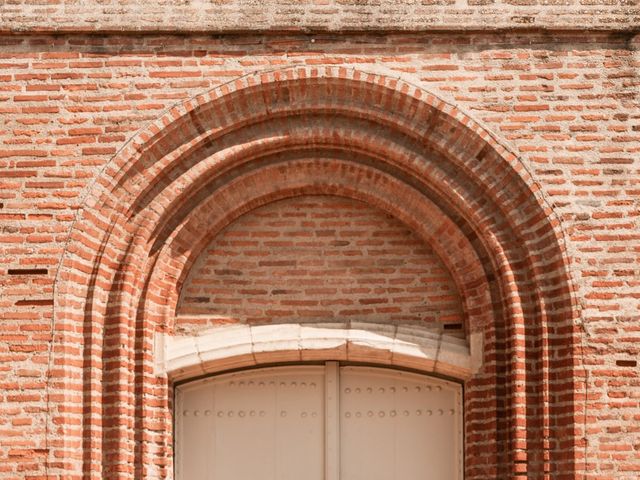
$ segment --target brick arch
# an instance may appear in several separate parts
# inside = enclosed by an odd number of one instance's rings
[[[350,196],[384,207],[417,231],[427,220],[440,219],[442,238],[424,231],[422,235],[448,262],[453,277],[462,289],[469,318],[490,312],[488,325],[484,325],[485,369],[467,383],[467,478],[502,478],[551,473],[554,477],[574,478],[579,425],[572,399],[575,394],[575,304],[559,225],[525,168],[512,153],[461,111],[421,89],[397,79],[341,68],[293,68],[245,76],[175,107],[134,137],[107,165],[90,190],[71,234],[56,286],[55,343],[49,395],[61,402],[51,428],[63,430],[64,443],[53,451],[52,464],[65,473],[82,473],[88,478],[135,478],[163,475],[163,460],[170,448],[166,381],[153,376],[153,332],[166,328],[168,312],[187,270],[208,238],[243,211],[284,196],[318,192]],[[239,185],[252,194],[234,207]],[[213,211],[219,219],[214,226],[201,220]],[[236,195],[227,198],[218,193],[236,185]],[[265,183],[274,189],[260,192],[256,179]],[[313,181],[322,166],[323,181]],[[393,190],[407,192],[392,200]],[[316,170],[304,172],[305,165],[315,165]],[[453,246],[463,253],[451,256]]]
[[[187,273],[204,248],[219,232],[240,216],[263,205],[287,198],[306,195],[329,195],[355,199],[376,207],[404,223],[435,250],[453,276],[462,297],[469,329],[480,330],[491,322],[491,306],[485,273],[480,261],[468,240],[450,219],[436,205],[413,189],[386,173],[333,156],[326,157],[317,153],[307,158],[298,153],[292,156],[277,156],[280,162],[253,171],[216,190],[207,191],[203,202],[189,201],[189,211],[174,228],[171,236],[162,241],[163,249],[157,253],[157,264],[181,274],[163,292],[163,304],[154,306],[162,309],[161,318],[164,326],[171,328],[180,288]],[[166,270],[162,268],[154,268],[145,283],[158,284]],[[262,156],[261,162],[271,163]],[[147,303],[145,309],[153,307]]]

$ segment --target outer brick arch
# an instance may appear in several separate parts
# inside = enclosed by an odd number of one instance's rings
[[[50,467],[72,476],[91,478],[147,478],[164,476],[170,448],[167,384],[152,375],[152,332],[167,327],[167,298],[173,300],[191,261],[178,260],[170,240],[181,236],[191,242],[189,215],[171,219],[188,205],[206,205],[214,187],[203,173],[217,173],[220,182],[247,180],[267,157],[263,154],[245,155],[264,146],[270,155],[300,154],[300,139],[308,141],[329,168],[337,150],[357,152],[367,164],[363,176],[386,174],[417,192],[405,199],[408,203],[433,201],[452,225],[450,232],[464,243],[466,255],[475,259],[483,274],[474,287],[491,295],[492,324],[485,327],[485,370],[466,386],[471,395],[467,402],[467,478],[541,477],[546,471],[558,479],[576,477],[578,423],[572,400],[577,390],[576,367],[575,303],[558,223],[522,164],[501,144],[463,113],[424,91],[400,80],[346,69],[295,68],[246,76],[175,107],[131,140],[107,166],[91,190],[72,232],[56,288],[56,335],[50,394],[60,405],[50,427],[65,440],[53,450]],[[346,128],[343,135],[322,127],[305,138],[295,134],[295,126],[330,114]],[[286,181],[279,189],[260,201],[275,199],[285,191]],[[319,190],[323,193],[341,193],[328,182]],[[312,183],[289,194],[304,194],[314,190]],[[468,316],[489,306],[468,305]],[[222,209],[221,224],[234,218]],[[364,132],[366,142],[354,140],[354,134]],[[272,150],[274,130],[282,136]],[[452,270],[460,285],[466,280]],[[234,164],[232,160],[240,156],[247,161]]]

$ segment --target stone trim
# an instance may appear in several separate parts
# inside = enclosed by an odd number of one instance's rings
[[[167,375],[170,380],[179,381],[203,375],[217,373],[227,370],[280,362],[329,361],[364,362],[408,368],[453,377],[460,380],[467,380],[481,368],[482,356],[481,334],[473,334],[476,338],[469,347],[464,340],[445,336],[425,327],[397,326],[372,323],[354,322],[350,323],[316,324],[246,325],[236,325],[216,328],[197,336],[174,336],[161,333],[155,336],[154,363],[156,375]]]
[[[0,8],[0,32],[204,32],[211,33],[268,32],[415,31],[529,29],[596,30],[635,30],[640,24],[640,8],[622,0],[618,0],[590,5],[575,1],[564,2],[560,5],[543,5],[534,0],[524,0],[517,5],[508,0],[496,0],[489,2],[454,1],[450,0],[427,2],[417,0],[369,2],[331,0],[312,4],[305,2],[285,6],[276,1],[232,0],[212,2],[202,1],[176,2],[172,5],[160,1],[144,2],[139,0],[118,2],[84,1],[78,0],[44,3],[34,0],[21,0],[14,2],[4,2]]]

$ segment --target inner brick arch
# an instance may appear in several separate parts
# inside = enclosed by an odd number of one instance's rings
[[[335,194],[348,187],[339,183],[345,172],[353,172],[353,179],[371,179],[368,189],[358,182],[351,183],[351,197],[366,196],[367,201],[383,198],[384,182],[401,185],[409,194],[392,202],[404,222],[419,230],[421,209],[431,204],[429,218],[437,211],[447,223],[440,232],[457,239],[466,262],[449,266],[455,281],[466,288],[466,316],[481,318],[490,308],[490,324],[485,326],[485,368],[467,384],[467,391],[476,393],[467,398],[467,478],[537,477],[547,472],[558,478],[572,478],[576,472],[578,425],[572,399],[575,394],[575,310],[560,234],[547,206],[519,161],[467,116],[422,90],[399,80],[350,70],[328,69],[287,69],[244,77],[175,108],[135,137],[109,164],[96,182],[73,229],[56,288],[56,343],[50,394],[62,402],[50,426],[63,434],[64,443],[51,454],[63,461],[51,463],[63,473],[83,473],[88,478],[147,478],[167,475],[166,455],[170,454],[170,416],[167,380],[153,376],[153,332],[167,330],[168,315],[187,270],[208,239],[245,210],[288,196],[315,193]],[[274,188],[239,208],[219,193],[233,186],[255,191],[257,177]],[[305,170],[301,145],[315,148],[305,164],[325,169],[326,178],[319,183]],[[202,213],[215,213],[220,221],[210,226]],[[337,161],[344,152],[352,152],[353,158]],[[471,298],[488,299],[488,303],[470,303]],[[464,278],[470,267],[478,276]]]
[[[163,241],[163,248],[157,254],[157,267],[150,271],[147,284],[161,285],[165,270],[180,272],[176,280],[167,284],[163,294],[162,314],[163,324],[171,329],[181,286],[192,265],[209,242],[232,221],[255,208],[284,199],[304,195],[331,195],[359,200],[375,207],[400,220],[431,246],[450,272],[455,272],[454,281],[462,296],[462,306],[466,313],[467,329],[477,331],[490,324],[492,316],[487,282],[482,266],[471,245],[446,215],[427,199],[413,200],[418,193],[380,172],[343,162],[336,158],[325,158],[319,155],[304,159],[297,155],[295,160],[285,156],[287,167],[265,165],[259,170],[246,175],[240,183],[234,183],[213,191],[208,191],[203,202],[191,201],[189,211],[172,232],[171,236]],[[159,305],[146,304],[144,310],[159,308]]]

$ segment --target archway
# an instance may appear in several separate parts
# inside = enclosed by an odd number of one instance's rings
[[[155,478],[169,475],[171,450],[169,382],[166,377],[154,375],[154,334],[171,333],[181,285],[203,248],[230,222],[262,205],[302,195],[334,195],[364,201],[394,216],[419,234],[447,265],[460,293],[468,335],[479,334],[484,345],[481,370],[465,383],[466,479],[554,475],[571,478],[575,469],[578,423],[573,401],[576,351],[575,310],[559,224],[518,159],[470,118],[427,92],[398,79],[341,68],[286,68],[240,78],[172,109],[129,142],[106,167],[89,192],[71,234],[56,286],[56,336],[50,396],[61,401],[50,428],[62,430],[64,458],[59,464],[61,472],[83,472],[86,478]]]

